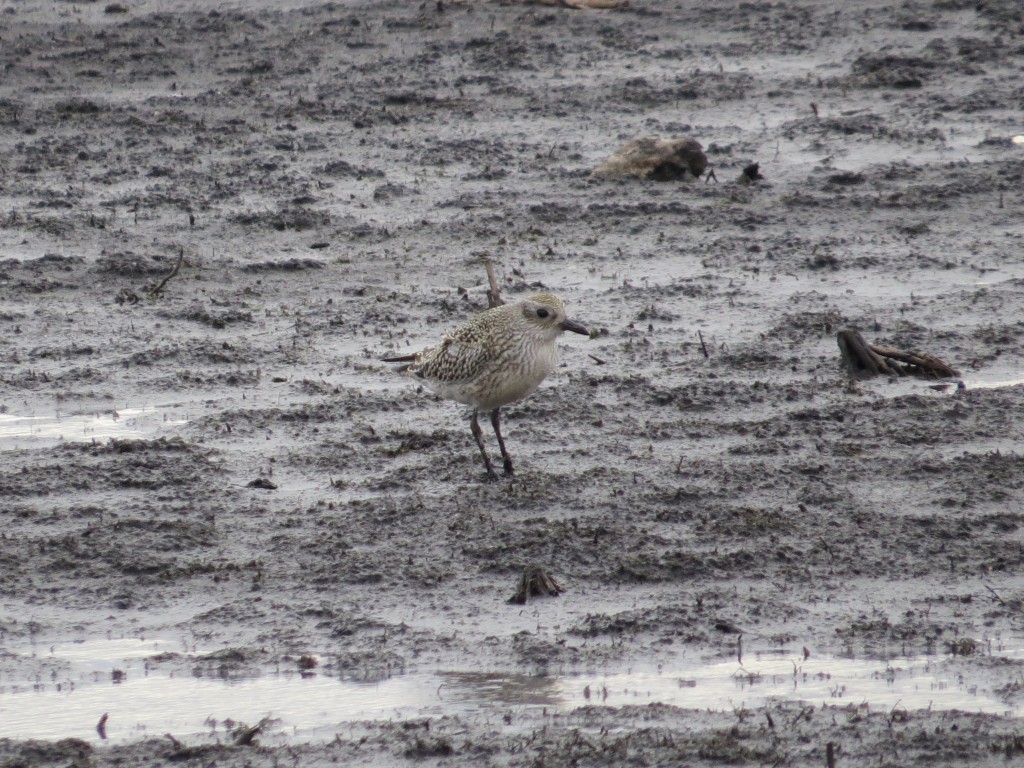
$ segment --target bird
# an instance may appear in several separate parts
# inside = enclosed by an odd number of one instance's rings
[[[497,480],[498,476],[487,453],[478,419],[480,412],[488,412],[498,443],[506,476],[515,472],[500,429],[500,408],[533,393],[557,364],[557,339],[565,330],[588,336],[590,331],[578,321],[568,317],[562,299],[550,293],[538,293],[512,303],[499,305],[475,315],[460,326],[444,335],[438,345],[413,354],[383,358],[383,362],[404,364],[398,371],[417,380],[440,397],[472,407],[471,431],[482,456],[488,480]]]

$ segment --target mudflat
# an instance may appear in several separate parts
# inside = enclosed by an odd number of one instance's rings
[[[631,3],[615,9],[514,2],[8,2],[0,11],[0,755],[3,765],[444,765],[1001,765],[1023,751],[1024,446],[1024,9],[1018,1]],[[753,671],[731,707],[608,697],[590,687],[575,707],[553,694],[490,696],[487,714],[449,703],[441,687],[431,704],[377,716],[338,715],[318,738],[293,736],[304,724],[268,707],[262,729],[226,704],[209,711],[208,732],[169,738],[111,711],[105,743],[92,729],[106,710],[87,711],[89,729],[33,738],[9,725],[37,694],[75,696],[149,676],[217,681],[282,677],[374,684],[436,673],[483,691],[492,680],[548,682],[641,670],[653,674],[734,660],[739,680],[757,654],[815,660],[876,660],[898,682],[907,659],[923,658],[964,693],[957,705],[874,703],[835,692],[834,701],[809,707],[798,695],[758,698]],[[463,408],[422,391],[379,359],[420,349],[486,306],[488,260],[508,301],[543,290],[559,294],[592,336],[564,335],[559,368],[532,397],[503,410],[503,430],[517,473],[488,484]],[[591,173],[634,137],[695,138],[708,158],[700,179],[594,178]],[[848,380],[835,339],[840,330],[859,330],[869,342],[939,356],[960,377]],[[78,678],[74,662],[47,649],[63,643],[159,639],[163,645],[137,668]],[[541,569],[562,593],[509,604],[525,569]],[[756,162],[763,179],[740,178]]]

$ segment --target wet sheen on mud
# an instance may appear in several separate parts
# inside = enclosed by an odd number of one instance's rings
[[[64,441],[76,442],[103,441],[112,438],[127,438],[150,437],[160,434],[166,434],[170,428],[188,423],[189,419],[181,408],[173,405],[133,407],[107,410],[102,412],[82,414],[22,415],[0,412],[0,450],[6,450],[42,446]]]
[[[557,675],[456,671],[417,672],[368,681],[333,677],[327,672],[282,672],[240,677],[202,665],[177,676],[154,668],[149,660],[184,649],[181,642],[123,639],[58,644],[26,653],[65,665],[66,673],[52,673],[49,680],[0,683],[0,738],[102,740],[95,726],[106,713],[106,739],[115,743],[168,733],[177,738],[230,738],[233,726],[272,717],[271,735],[302,741],[328,739],[347,722],[446,716],[513,719],[528,712],[563,718],[579,707],[663,704],[686,709],[739,712],[780,700],[799,701],[815,707],[833,706],[869,710],[951,710],[1021,716],[1021,707],[1007,704],[983,686],[964,678],[951,656],[897,657],[887,661],[813,654],[805,658],[801,649],[765,650],[734,659],[689,664],[675,669],[603,672]],[[1020,649],[997,651],[1000,657],[1021,656]]]

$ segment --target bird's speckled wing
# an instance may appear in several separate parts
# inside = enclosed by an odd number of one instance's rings
[[[486,345],[480,335],[467,328],[459,328],[445,336],[438,346],[423,356],[421,360],[412,366],[408,372],[422,378],[429,379],[441,384],[454,384],[475,379],[483,374],[494,360],[493,346]]]

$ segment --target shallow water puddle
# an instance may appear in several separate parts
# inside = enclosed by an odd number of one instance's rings
[[[1024,377],[1018,371],[987,371],[985,372],[973,372],[956,380],[946,379],[929,379],[913,376],[907,376],[899,378],[878,377],[873,379],[859,380],[857,384],[858,388],[887,396],[899,396],[932,392],[942,395],[954,395],[967,391],[1010,388],[1024,385]]]
[[[58,414],[43,416],[29,415],[0,414],[0,450],[34,447],[63,441],[80,442],[117,438],[151,436],[170,427],[187,423],[189,419],[183,411],[174,405],[116,409],[90,414]]]
[[[994,389],[1019,386],[1024,384],[1024,377],[1010,378],[990,378],[992,379],[970,377],[963,380],[966,389]]]
[[[61,664],[62,672],[33,682],[0,681],[0,737],[50,739],[73,737],[100,742],[96,723],[107,713],[106,736],[113,742],[170,734],[181,739],[214,737],[229,740],[231,723],[253,724],[268,716],[275,721],[262,740],[316,741],[330,738],[356,721],[401,719],[447,715],[515,722],[517,716],[565,715],[585,705],[623,706],[662,703],[685,708],[733,711],[760,706],[773,699],[803,701],[812,705],[867,706],[874,710],[926,708],[1023,715],[1021,708],[1005,704],[981,684],[969,682],[949,657],[908,657],[885,661],[813,655],[805,659],[800,651],[761,652],[743,659],[683,665],[673,670],[551,676],[457,671],[417,672],[369,682],[337,678],[322,674],[273,673],[247,678],[218,677],[217,663],[208,658],[185,657],[192,670],[176,675],[154,669],[148,660],[158,653],[187,651],[179,642],[128,639],[53,646],[28,655]]]

